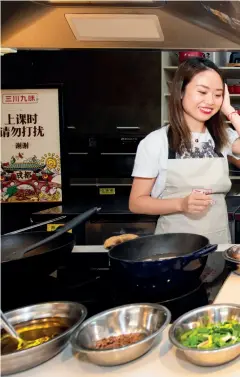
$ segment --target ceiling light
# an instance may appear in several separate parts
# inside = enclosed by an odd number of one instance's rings
[[[17,51],[17,50],[12,48],[8,48],[0,47],[0,55],[2,56],[6,54],[12,53],[16,53]]]
[[[164,41],[164,35],[158,18],[156,15],[130,14],[79,14],[66,14],[65,16],[77,40],[82,41],[156,41]]]

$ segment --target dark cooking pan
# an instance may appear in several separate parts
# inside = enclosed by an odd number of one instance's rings
[[[56,239],[30,252],[28,256],[23,256],[19,258],[4,261],[4,257],[8,255],[13,255],[15,250],[19,250],[26,246],[32,245],[46,238],[46,232],[30,232],[26,233],[13,235],[11,237],[13,244],[9,245],[7,237],[11,236],[3,236],[1,240],[2,254],[3,259],[1,265],[2,274],[9,277],[14,275],[15,277],[19,275],[23,278],[30,275],[36,275],[36,277],[40,275],[47,275],[51,273],[67,259],[75,244],[75,238],[73,234],[67,233],[62,234]]]
[[[18,278],[22,279],[29,278],[29,276],[36,276],[49,274],[52,272],[59,266],[63,264],[70,255],[75,244],[75,238],[73,234],[67,232],[67,231],[84,222],[99,210],[98,208],[93,208],[79,215],[54,232],[28,232],[20,234],[9,234],[1,237],[1,266],[2,278],[8,277],[9,281],[11,277],[16,279]]]
[[[147,236],[128,241],[113,247],[109,252],[110,264],[114,277],[127,285],[132,284],[138,285],[151,284],[151,286],[159,285],[163,291],[173,289],[177,286],[191,284],[199,278],[206,264],[209,253],[213,252],[217,249],[217,245],[210,245],[207,238],[199,235],[191,234],[175,233],[177,234],[170,234]],[[141,259],[147,259],[159,254],[159,260],[149,261],[141,261]]]

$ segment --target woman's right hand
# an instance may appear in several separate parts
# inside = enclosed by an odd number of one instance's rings
[[[210,195],[203,194],[197,193],[191,193],[190,195],[182,199],[181,200],[181,212],[190,214],[197,213],[201,213],[207,210],[212,203],[212,199]]]

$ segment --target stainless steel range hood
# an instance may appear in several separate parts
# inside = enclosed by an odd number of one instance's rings
[[[211,2],[189,1],[120,0],[93,0],[89,1],[83,0],[51,0],[49,1],[5,1],[1,3],[2,13],[2,47],[22,49],[107,48],[122,48],[195,49],[215,50],[220,49],[236,50],[240,49],[240,2],[216,1]]]

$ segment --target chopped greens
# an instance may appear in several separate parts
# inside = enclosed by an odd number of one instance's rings
[[[211,323],[204,326],[202,325],[193,329],[187,331],[181,334],[178,339],[181,344],[186,347],[191,348],[196,348],[204,350],[217,349],[228,346],[233,345],[240,342],[240,322],[233,320],[228,322],[220,323]]]

